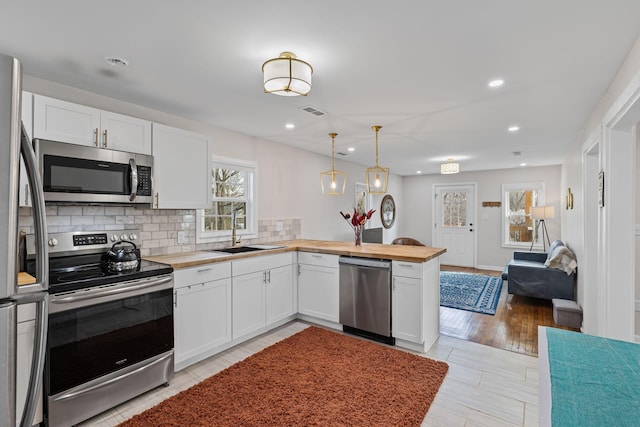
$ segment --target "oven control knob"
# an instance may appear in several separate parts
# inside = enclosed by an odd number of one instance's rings
[[[112,234],[114,235],[111,235],[110,239],[113,243],[114,242],[118,240],[118,236],[116,234]]]
[[[50,238],[48,241],[48,245],[54,247],[52,246],[56,246],[58,244],[58,240],[55,238]]]
[[[127,236],[128,237],[126,234],[122,234],[120,237],[121,240],[127,240]]]
[[[129,237],[130,240],[135,241],[138,237],[135,233],[133,235],[132,233]]]

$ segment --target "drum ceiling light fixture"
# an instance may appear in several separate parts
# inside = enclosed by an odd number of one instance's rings
[[[274,58],[267,61],[263,64],[262,69],[264,77],[264,92],[282,96],[297,96],[301,95],[306,96],[311,90],[313,69],[310,64],[304,61],[297,59],[296,55],[290,52],[282,52],[278,58]]]
[[[441,171],[440,169],[441,174],[454,174],[459,173],[459,163],[455,162],[454,162],[452,158],[448,158],[450,159],[447,159],[447,163],[441,164]]]

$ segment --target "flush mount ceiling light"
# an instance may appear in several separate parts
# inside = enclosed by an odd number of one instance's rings
[[[496,79],[491,81],[488,84],[489,87],[494,88],[500,87],[505,84],[503,79]]]
[[[387,190],[389,168],[379,166],[378,161],[378,133],[382,126],[375,125],[371,127],[375,132],[376,145],[375,156],[375,165],[366,169],[366,179],[367,191],[371,194],[385,194]]]
[[[447,163],[441,164],[441,174],[454,174],[459,173],[459,163],[455,162],[454,162],[452,158],[448,158],[450,159],[447,159]]]
[[[335,170],[334,164],[335,138],[338,133],[328,133],[332,141],[332,168],[330,171],[322,172],[320,175],[322,193],[328,195],[340,195],[344,194],[346,186],[346,173]]]
[[[264,76],[264,92],[284,96],[290,96],[307,95],[311,88],[311,79],[313,71],[311,65],[296,58],[296,55],[290,52],[282,52],[278,58],[274,58],[267,61],[263,64],[262,68]]]
[[[520,128],[518,125],[511,125],[513,126],[509,126],[507,130],[512,133],[517,132],[521,129]]]

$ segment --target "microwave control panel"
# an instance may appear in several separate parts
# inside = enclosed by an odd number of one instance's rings
[[[142,196],[152,196],[151,181],[151,167],[145,166],[137,166],[138,176],[138,180],[137,195]]]

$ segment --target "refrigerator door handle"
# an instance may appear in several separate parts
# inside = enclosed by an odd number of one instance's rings
[[[49,276],[48,249],[46,239],[47,235],[46,224],[46,215],[42,181],[38,170],[36,157],[23,125],[22,126],[21,151],[25,165],[29,183],[32,190],[33,214],[34,223],[36,266],[36,279],[38,283],[28,285],[16,286],[15,294],[19,294],[37,291],[48,290]]]
[[[34,419],[43,378],[44,362],[45,358],[48,321],[48,294],[42,291],[48,290],[49,272],[48,253],[46,239],[46,216],[44,199],[40,174],[38,173],[36,157],[23,125],[22,124],[21,135],[21,151],[25,164],[29,183],[32,190],[33,211],[36,251],[36,279],[38,283],[32,285],[16,287],[16,299],[19,304],[25,302],[28,298],[22,291],[32,292],[38,290],[40,298],[36,302],[36,312],[33,355],[27,392],[27,396],[20,423],[20,427],[30,427]],[[20,295],[25,295],[25,301],[21,301]]]

